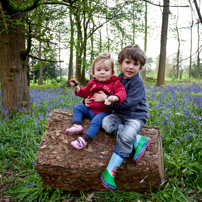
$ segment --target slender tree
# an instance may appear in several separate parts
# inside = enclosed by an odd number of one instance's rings
[[[199,26],[201,20],[201,24],[202,23],[201,19],[202,20],[200,16],[199,12],[197,8],[197,3],[198,2],[194,1],[199,17],[199,20],[197,20],[197,30],[198,38],[197,45],[198,49],[197,56],[197,62],[196,69],[195,78],[199,78],[200,76],[200,51],[201,53],[200,46],[200,28]],[[199,0],[199,9],[200,7],[201,1]]]
[[[197,46],[198,49],[197,54],[197,62],[196,67],[195,78],[199,78],[200,66],[200,51],[201,53],[200,46],[200,30],[199,25],[199,21],[198,19],[197,29],[197,33],[198,37]]]
[[[144,44],[144,50],[146,54],[147,50],[147,2],[145,2],[145,27],[144,25],[145,29]],[[143,80],[146,80],[146,66],[145,66],[142,72],[142,76]]]
[[[189,68],[189,78],[191,78],[192,63],[192,51],[193,37],[193,12],[191,8],[191,18],[190,33],[190,53]]]
[[[160,56],[159,63],[159,65],[157,79],[157,86],[160,86],[164,84],[165,77],[165,73],[166,57],[167,38],[168,27],[169,9],[169,0],[164,0],[164,4],[163,13],[162,21],[161,38]]]
[[[178,24],[179,15],[177,12],[176,22],[176,26],[175,27],[177,35],[178,46],[177,53],[177,57],[176,72],[177,72],[176,77],[178,80],[179,76],[179,67],[180,63],[179,65],[180,57],[180,46],[181,44],[179,31]]]
[[[71,9],[69,10],[70,26],[70,47],[69,62],[69,66],[68,77],[68,81],[70,81],[70,80],[73,76],[73,56],[74,40],[74,24],[72,14]]]

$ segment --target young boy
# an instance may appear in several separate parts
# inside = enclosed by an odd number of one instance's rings
[[[112,59],[110,54],[106,53],[100,53],[95,59],[92,66],[92,73],[94,77],[91,81],[88,82],[87,86],[83,88],[78,85],[77,81],[73,78],[70,82],[70,84],[75,90],[75,95],[84,98],[88,96],[92,99],[93,95],[101,90],[109,96],[107,100],[108,102],[112,102],[118,106],[121,102],[125,100],[126,96],[126,92],[124,87],[120,81],[121,79],[113,74],[115,73],[114,69],[114,63]],[[103,118],[107,115],[109,115],[112,110],[111,108],[108,108],[104,102],[99,102],[99,100],[93,100],[93,98],[88,108],[84,104],[76,106],[73,111],[73,124],[71,128],[66,129],[65,134],[68,135],[75,135],[83,132],[82,121],[83,116],[89,117],[92,120],[89,128],[84,135],[76,140],[71,142],[71,146],[77,149],[82,149],[87,145],[90,140],[92,140],[99,130],[102,123]]]
[[[116,190],[116,185],[114,179],[117,170],[120,166],[125,158],[129,156],[132,151],[134,146],[135,150],[135,154],[132,160],[137,164],[143,155],[145,151],[151,142],[150,138],[144,137],[138,134],[146,122],[148,117],[146,99],[146,92],[145,88],[144,83],[139,74],[139,73],[143,68],[146,63],[146,56],[144,52],[140,48],[138,45],[129,45],[122,49],[118,56],[118,60],[119,66],[122,69],[122,73],[118,76],[122,79],[122,83],[126,89],[127,97],[119,106],[115,106],[113,102],[108,106],[114,109],[113,113],[105,117],[102,122],[102,126],[104,130],[108,133],[116,136],[117,145],[108,165],[101,178],[102,180],[102,184],[107,188],[111,190]],[[96,99],[103,97],[107,98],[108,97],[102,93],[99,94],[94,94]]]

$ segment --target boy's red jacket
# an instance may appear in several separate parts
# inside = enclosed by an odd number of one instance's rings
[[[115,76],[114,75],[111,79],[105,82],[101,82],[96,79],[95,78],[89,81],[86,87],[82,88],[80,85],[80,90],[78,94],[75,90],[75,95],[84,98],[88,97],[91,98],[93,97],[94,93],[99,93],[99,91],[103,91],[106,95],[114,95],[118,97],[119,97],[120,101],[114,103],[118,105],[126,99],[126,92],[124,87],[120,81],[121,80],[119,77]],[[92,112],[97,113],[95,114],[102,112],[109,112],[113,110],[104,104],[104,102],[96,102],[93,100],[91,100],[91,102],[89,105],[90,108]]]

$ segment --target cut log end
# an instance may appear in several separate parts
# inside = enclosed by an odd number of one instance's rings
[[[116,145],[116,139],[102,130],[100,130],[91,143],[81,150],[76,150],[69,144],[79,136],[65,136],[65,130],[72,125],[72,112],[56,109],[50,113],[46,123],[46,130],[41,139],[41,141],[35,160],[35,169],[40,175],[46,187],[49,185],[54,189],[60,188],[73,191],[77,190],[90,191],[103,191],[107,189],[101,185],[101,176],[107,166]],[[140,132],[141,135],[151,138],[151,143],[145,154],[136,166],[132,160],[135,151],[127,158],[124,161],[116,174],[115,181],[117,186],[117,190],[127,191],[148,192],[153,191],[158,189],[160,185],[165,179],[162,142],[159,127],[144,127]],[[84,132],[87,130],[90,124],[90,120],[84,118],[82,124],[84,128]]]

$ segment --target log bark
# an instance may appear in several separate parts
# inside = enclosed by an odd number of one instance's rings
[[[101,180],[101,176],[104,171],[105,170],[112,155],[116,144],[116,138],[108,134],[103,130],[100,129],[98,133],[90,143],[83,150],[76,150],[69,144],[79,136],[65,136],[65,130],[72,125],[72,112],[56,109],[50,113],[46,123],[46,130],[41,140],[35,160],[35,168],[42,178],[46,188],[50,185],[54,189],[60,188],[66,190],[77,191],[75,190],[92,191],[106,191],[106,188],[102,186]],[[117,185],[117,190],[126,191],[149,192],[157,190],[161,184],[165,179],[162,142],[159,127],[145,127],[141,130],[140,134],[151,138],[151,144],[137,166],[132,160],[135,151],[127,158],[124,161],[116,174],[115,181]],[[88,128],[90,123],[90,119],[84,118],[83,121],[84,133]]]

